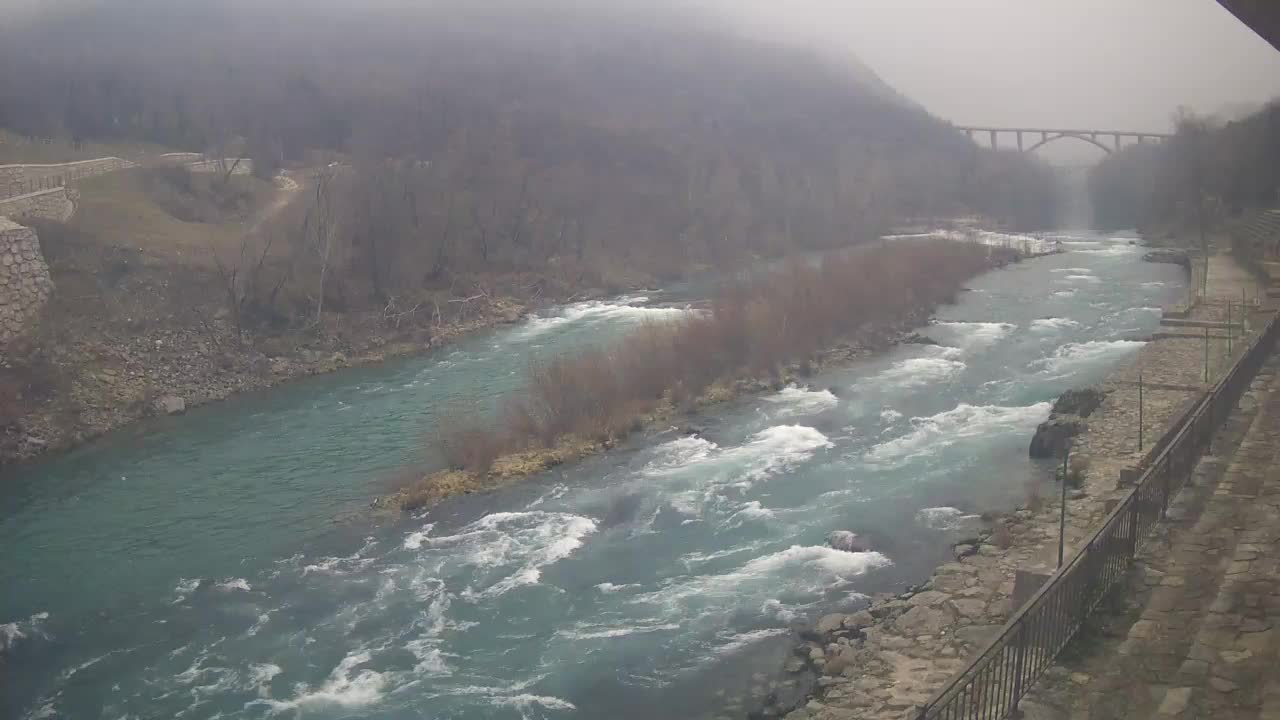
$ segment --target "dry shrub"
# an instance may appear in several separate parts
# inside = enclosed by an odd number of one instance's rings
[[[442,427],[439,433],[439,444],[442,455],[450,468],[468,470],[482,475],[488,473],[493,463],[504,451],[501,435],[494,432],[488,425],[475,415],[459,413],[455,411],[448,414],[442,423]]]
[[[868,325],[891,325],[923,306],[932,306],[954,295],[966,280],[998,262],[1000,250],[974,244],[930,239],[894,242],[833,255],[819,264],[798,260],[754,278],[728,283],[717,292],[709,312],[690,315],[678,321],[644,323],[611,345],[530,365],[525,393],[504,401],[497,422],[487,425],[474,419],[451,418],[441,436],[443,454],[450,465],[483,474],[501,453],[554,446],[566,434],[600,442],[621,437],[635,430],[638,418],[656,409],[665,399],[677,408],[685,407],[715,382],[742,376],[776,376],[787,361],[807,359],[840,337],[856,334]]]

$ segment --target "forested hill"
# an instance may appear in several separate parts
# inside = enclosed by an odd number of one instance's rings
[[[1274,101],[1255,112],[1223,124],[1214,119],[1181,113],[1175,119],[1177,133],[1170,141],[1156,145],[1134,145],[1108,157],[1090,173],[1090,190],[1097,220],[1101,227],[1138,227],[1152,232],[1204,225],[1211,226],[1248,216],[1251,211],[1274,208],[1280,200],[1280,101]]]
[[[844,243],[897,217],[978,212],[1027,226],[1048,222],[1053,192],[1048,171],[1024,156],[980,151],[949,126],[900,96],[855,61],[832,62],[810,51],[745,37],[705,13],[659,5],[505,0],[480,3],[358,3],[135,0],[54,5],[0,31],[0,124],[28,135],[143,139],[189,150],[215,150],[243,137],[260,167],[313,160],[310,150],[333,150],[368,160],[403,157],[425,162],[435,212],[467,218],[454,240],[470,248],[484,244],[482,262],[501,257],[520,263],[617,244],[674,263],[738,253],[764,254]]]

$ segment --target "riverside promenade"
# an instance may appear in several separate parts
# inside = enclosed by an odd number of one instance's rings
[[[1036,720],[1098,720],[1114,718],[1202,718],[1280,720],[1280,633],[1280,412],[1280,359],[1271,358],[1218,438],[1219,454],[1207,456],[1142,553],[1127,584],[1092,621],[1022,705],[1025,718]]]
[[[1170,515],[1191,522],[1205,477],[1224,477],[1226,497],[1240,499],[1238,510],[1258,515],[1244,518],[1223,507],[1210,515],[1219,520],[1209,531],[1214,544],[1188,545],[1177,571],[1152,569],[1135,588],[1157,596],[1155,612],[1180,612],[1180,602],[1158,587],[1183,588],[1225,612],[1239,627],[1204,626],[1205,642],[1168,650],[1161,665],[1142,643],[1151,638],[1199,635],[1182,614],[1135,620],[1133,642],[1127,630],[1110,648],[1099,642],[1091,669],[1072,669],[1065,659],[1024,706],[1038,717],[1060,719],[1140,717],[1138,709],[1188,712],[1180,717],[1220,717],[1215,714],[1194,714],[1201,707],[1222,707],[1223,698],[1187,690],[1193,684],[1172,685],[1177,672],[1200,673],[1200,685],[1226,695],[1242,690],[1245,676],[1227,677],[1235,669],[1250,673],[1275,659],[1267,618],[1272,598],[1280,608],[1280,594],[1254,592],[1252,583],[1280,568],[1280,549],[1269,543],[1280,540],[1280,477],[1274,507],[1250,497],[1235,498],[1240,491],[1263,492],[1259,469],[1280,458],[1271,456],[1280,427],[1280,394],[1268,405],[1274,370],[1270,363],[1222,432],[1254,433],[1242,447],[1234,474],[1226,472],[1230,457],[1208,456]],[[816,693],[805,705],[786,714],[787,720],[901,720],[918,716],[919,708],[999,632],[1013,610],[1015,578],[1020,572],[1051,574],[1057,564],[1059,503],[1056,498],[1029,497],[1025,508],[994,519],[990,533],[957,547],[956,561],[940,566],[926,583],[899,595],[880,597],[864,612],[822,617],[811,640],[796,650],[805,664],[819,674]],[[1125,482],[1151,453],[1151,446],[1184,411],[1198,402],[1275,312],[1264,286],[1226,254],[1211,258],[1207,290],[1164,312],[1173,321],[1100,386],[1107,397],[1076,442],[1074,455],[1087,461],[1080,486],[1067,494],[1066,555],[1070,558],[1129,489]],[[1109,714],[1100,714],[1107,699],[1123,689],[1131,701]],[[1198,568],[1208,559],[1223,565],[1220,578]],[[1122,657],[1151,671],[1105,665]],[[1216,601],[1220,579],[1232,580],[1223,590],[1231,600]],[[1223,526],[1231,528],[1233,543],[1212,534]],[[1143,385],[1142,422],[1139,426],[1138,379]],[[1219,453],[1232,452],[1232,442],[1214,443]],[[1078,655],[1088,638],[1066,650]],[[1246,619],[1253,638],[1241,639]],[[1272,418],[1254,429],[1255,417]],[[1251,532],[1245,523],[1263,523]],[[1272,415],[1258,409],[1275,407]]]
[[[1214,452],[1201,460],[1194,476],[1136,560],[1134,573],[1087,626],[1021,705],[1028,720],[1098,720],[1126,718],[1220,718],[1226,720],[1280,720],[1280,630],[1280,429],[1280,356],[1269,359],[1214,442]]]

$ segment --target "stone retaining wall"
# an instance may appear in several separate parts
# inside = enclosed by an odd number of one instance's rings
[[[183,165],[196,162],[202,162],[204,159],[204,154],[195,152],[173,152],[161,154],[158,158],[159,162],[170,165]]]
[[[44,306],[53,288],[47,266],[41,253],[39,242],[34,230],[0,217],[0,346],[24,332],[31,318]]]
[[[84,178],[99,175],[133,166],[132,162],[116,157],[106,157],[97,159],[55,164],[26,164],[0,165],[0,196],[27,194]]]
[[[183,167],[194,173],[224,173],[234,166],[231,175],[247,175],[252,173],[253,165],[252,160],[248,158],[228,158],[220,160],[217,159],[183,163]]]
[[[74,209],[75,190],[63,186],[51,189],[4,199],[0,199],[0,218],[8,217],[12,219],[27,218],[39,218],[57,221],[64,221],[69,219]]]

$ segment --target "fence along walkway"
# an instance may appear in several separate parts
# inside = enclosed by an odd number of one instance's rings
[[[132,162],[116,157],[108,157],[96,159],[46,165],[34,164],[0,165],[0,200],[58,188],[80,179],[99,175],[133,166]]]
[[[1078,644],[1051,669],[1020,706],[1026,720],[1067,720],[1082,716],[1094,720],[1137,720],[1145,718],[1213,718],[1223,720],[1274,719],[1280,717],[1280,679],[1273,670],[1280,644],[1276,627],[1280,620],[1280,476],[1274,471],[1280,452],[1280,358],[1273,354],[1225,429],[1214,440],[1229,447],[1238,442],[1231,452],[1219,451],[1199,465],[1193,482],[1182,492],[1140,554],[1137,571],[1090,622],[1084,634],[1090,641]]]
[[[1214,431],[1233,409],[1273,349],[1280,331],[1280,315],[1273,317],[1226,374],[1170,431],[1172,438],[1110,514],[1082,546],[1005,625],[1000,632],[974,659],[914,715],[923,720],[997,719],[1007,717],[1058,656],[1106,594],[1124,578],[1146,533],[1165,515],[1171,498],[1178,492],[1194,470],[1200,456],[1209,447]]]

